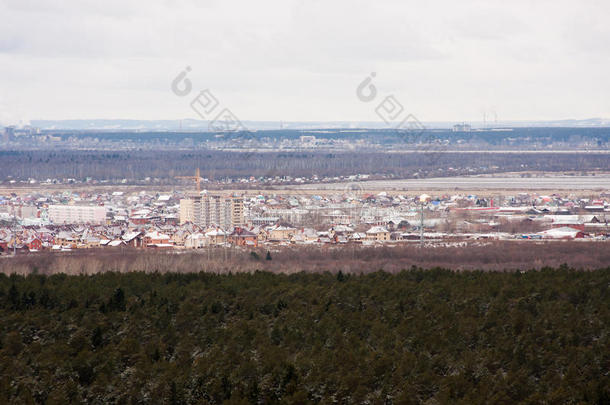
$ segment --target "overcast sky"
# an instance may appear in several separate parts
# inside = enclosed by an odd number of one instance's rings
[[[610,118],[610,1],[487,1],[357,1],[289,1],[199,1],[49,0],[0,0],[0,122],[5,124],[36,119],[120,118],[151,119],[197,118],[188,103],[201,90],[208,88],[224,107],[228,107],[242,120],[320,121],[329,120],[376,121],[375,103],[390,94],[422,121],[481,121],[484,112],[501,120],[530,120],[601,117]],[[377,100],[365,104],[356,97],[356,87],[372,72],[377,73],[373,82],[379,92]],[[188,76],[194,90],[187,96],[179,97],[170,90],[170,82],[188,65],[192,69]]]

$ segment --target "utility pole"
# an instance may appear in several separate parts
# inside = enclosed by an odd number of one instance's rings
[[[425,203],[421,202],[420,213],[420,248],[423,248],[424,242],[424,204]]]
[[[422,194],[419,198],[420,204],[421,204],[420,211],[420,248],[423,248],[424,242],[424,206],[426,203],[430,198],[430,196],[426,194]]]

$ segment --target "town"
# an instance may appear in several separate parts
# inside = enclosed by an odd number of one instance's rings
[[[411,404],[610,404],[610,93],[609,1],[434,1],[73,1],[0,1],[0,245],[0,404],[295,404],[388,405]]]
[[[60,253],[81,249],[122,249],[127,248],[169,250],[182,250],[232,246],[245,249],[266,246],[319,245],[394,246],[406,243],[432,244],[489,240],[531,240],[543,241],[566,240],[599,241],[610,240],[610,194],[606,192],[591,193],[589,197],[561,194],[542,195],[532,191],[512,194],[417,194],[392,191],[365,191],[356,182],[339,191],[316,192],[312,190],[290,189],[250,193],[243,191],[191,191],[177,189],[170,192],[138,190],[93,192],[87,191],[28,192],[0,195],[0,254],[7,255],[47,251]]]

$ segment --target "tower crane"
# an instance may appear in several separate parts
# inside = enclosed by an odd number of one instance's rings
[[[177,176],[174,178],[179,179],[184,179],[193,180],[196,182],[197,192],[199,194],[201,190],[200,189],[200,185],[201,179],[200,174],[200,170],[198,167],[196,170],[195,176]]]

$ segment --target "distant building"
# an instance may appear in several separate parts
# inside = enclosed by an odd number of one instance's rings
[[[263,226],[272,225],[276,223],[280,220],[280,217],[275,216],[277,217],[255,217],[251,219],[251,222],[253,226]]]
[[[13,126],[7,126],[9,127],[5,127],[3,131],[3,138],[2,136],[3,141],[7,142],[11,140],[14,137],[15,133],[15,127]]]
[[[277,241],[286,241],[291,239],[293,235],[297,234],[297,229],[289,226],[279,225],[272,227],[267,230],[268,236],[268,240]]]
[[[187,236],[184,243],[185,248],[192,249],[197,249],[206,246],[206,241],[207,241],[204,234],[200,233],[194,233]]]
[[[49,220],[55,224],[74,224],[78,223],[103,224],[106,222],[106,208],[102,206],[91,206],[69,205],[50,205],[48,211]]]
[[[180,200],[180,204],[179,215],[181,225],[185,223],[189,222],[197,224],[201,223],[201,196],[193,196],[190,198]]]
[[[300,142],[302,146],[307,146],[314,147],[316,143],[316,137],[314,136],[300,136]]]
[[[190,222],[202,227],[218,226],[224,229],[242,225],[244,224],[244,203],[243,198],[236,196],[228,196],[204,194],[202,195],[193,195],[186,199],[180,199],[180,224]]]
[[[23,219],[28,218],[36,218],[40,217],[40,213],[37,207],[35,206],[20,206],[18,207],[14,207],[18,209],[17,210],[16,215],[21,218]]]
[[[461,123],[453,126],[453,132],[469,132],[472,130],[471,125],[465,123]]]
[[[6,218],[12,218],[15,216],[19,218],[23,219],[40,218],[40,212],[36,206],[12,205],[13,206],[4,205],[0,205],[0,213],[5,214]]]
[[[17,130],[16,131],[16,135],[27,135],[25,136],[39,135],[41,131],[40,132],[40,128],[35,127],[28,125],[25,126]]]
[[[229,242],[237,246],[245,246],[254,247],[258,246],[258,239],[257,234],[254,233],[240,227],[236,227],[233,231],[229,236]]]
[[[569,239],[584,238],[586,234],[582,230],[571,227],[563,226],[565,227],[554,228],[535,234],[540,236],[544,239]]]
[[[121,240],[128,246],[137,248],[145,246],[144,245],[144,237],[142,233],[137,231],[135,232],[130,232],[126,233],[121,236]]]
[[[381,226],[374,226],[367,231],[366,232],[366,239],[368,240],[385,241],[390,240],[390,232],[385,228]]]
[[[173,246],[170,236],[159,232],[156,230],[145,234],[143,238],[143,242],[144,246],[149,247],[154,247],[165,248]]]

